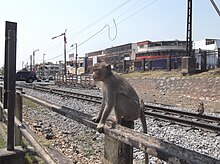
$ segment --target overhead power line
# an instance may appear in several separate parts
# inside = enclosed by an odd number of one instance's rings
[[[132,0],[128,0],[126,1],[110,11],[97,20],[87,26],[75,34],[70,38],[67,40],[72,40],[73,38],[79,34],[83,34],[81,33],[89,29],[101,21],[106,17],[113,13],[112,12],[116,11],[120,8],[122,7],[130,1]],[[114,38],[112,39],[111,39],[110,34],[110,30],[113,26],[110,27],[110,25],[106,25],[101,29],[80,43],[79,42],[78,47],[89,41],[91,39],[100,35],[104,33],[106,31],[102,31],[107,27],[108,32],[108,36],[110,40],[113,40],[116,38],[117,34],[117,27],[115,22],[114,20],[114,25],[116,30],[116,34]],[[130,15],[124,19],[117,23],[118,25],[125,21],[129,19],[143,10],[148,7],[157,2],[159,0],[154,0],[152,3],[148,4],[145,6],[141,8],[141,9]],[[133,9],[140,6],[139,2],[137,2],[131,7],[127,9],[127,10],[117,17],[118,18],[120,17],[132,9]],[[63,54],[54,57],[46,60],[52,60],[57,58],[63,55]],[[67,51],[68,52],[69,52],[76,48],[73,48]],[[56,49],[56,48],[57,47],[53,48]],[[143,4],[142,2],[141,4]]]
[[[122,20],[118,23],[116,24],[118,25],[125,21],[129,19],[133,16],[137,14],[146,8],[152,5],[158,1],[159,0],[154,0],[153,2],[145,6],[139,10],[125,18],[125,19]],[[103,31],[107,25],[106,24],[103,28],[88,38],[79,44],[78,47],[82,45],[91,39],[98,36],[99,33],[100,35],[104,33],[106,31]],[[73,50],[74,48],[71,49],[66,52],[69,52]],[[110,28],[110,26],[108,25],[109,30]]]
[[[110,11],[108,12],[100,18],[96,20],[82,29],[72,36],[73,37],[68,38],[68,40],[72,40],[74,38],[78,35],[83,33],[85,31],[89,29],[97,24],[105,18],[111,14],[127,4],[127,3],[132,0],[128,0],[122,3],[118,6],[114,8]],[[57,43],[55,44],[57,45],[51,46],[52,47],[45,49],[47,50],[43,50],[44,48],[43,49],[42,47],[42,51],[46,52],[45,53],[49,51],[53,51],[58,48],[61,47],[61,43],[60,45],[61,42]],[[61,56],[60,54],[59,56]]]
[[[101,21],[108,16],[122,7],[130,1],[132,0],[128,0],[124,2],[107,13],[97,20],[93,22],[84,28],[79,31],[71,37],[70,36],[70,40],[75,37],[79,34],[80,34],[86,30],[92,27]]]
[[[119,22],[118,24],[119,24],[129,19],[143,10],[148,7],[152,5],[158,1],[159,0],[154,0],[154,1],[147,5],[142,8],[134,13],[130,15],[124,19]]]
[[[88,38],[82,42],[83,43],[78,44],[78,47],[91,39],[101,32],[107,27],[108,31],[108,36],[111,41],[115,40],[115,39],[117,36],[117,26],[114,19],[113,20],[115,26],[116,32],[116,33],[114,38],[112,39],[111,40],[110,33],[110,26],[108,24],[106,25],[100,30]],[[71,50],[75,49],[75,47],[67,51],[68,52],[73,51]]]

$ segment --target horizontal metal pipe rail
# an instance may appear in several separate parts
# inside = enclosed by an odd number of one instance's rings
[[[115,125],[113,122],[108,120],[107,124],[104,128],[104,134],[114,138],[122,142],[137,148],[162,160],[170,162],[177,161],[180,163],[206,164],[207,163],[219,163],[220,161],[211,157],[199,153],[188,149],[183,148],[174,144],[166,142],[162,140],[156,138],[130,129],[119,125]],[[20,92],[19,94],[23,97],[43,106],[49,109],[65,116],[85,125],[93,129],[96,129],[97,124],[91,121],[92,116],[86,114],[81,112],[64,106],[56,105],[44,100],[25,94]]]

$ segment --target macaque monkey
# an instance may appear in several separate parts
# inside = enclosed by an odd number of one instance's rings
[[[144,133],[147,133],[147,129],[146,120],[143,109],[144,109],[144,103],[143,101],[139,102],[139,98],[137,94],[131,85],[121,76],[111,71],[111,66],[107,64],[103,63],[96,64],[93,70],[93,78],[95,82],[99,82],[98,81],[102,82],[102,89],[103,97],[102,101],[101,108],[97,117],[93,118],[94,122],[98,123],[97,129],[99,132],[103,132],[103,128],[105,124],[107,119],[113,108],[114,108],[115,112],[116,119],[116,123],[121,124],[121,120],[123,119],[126,121],[133,121],[139,118],[141,119],[141,121]],[[145,163],[148,163],[148,155],[149,154],[145,153]]]
[[[113,108],[115,109],[116,123],[120,123],[122,118],[126,121],[133,121],[139,118],[141,119],[141,121],[143,128],[144,133],[147,133],[147,128],[146,121],[143,110],[140,105],[139,98],[137,94],[131,85],[121,76],[116,73],[111,72],[111,66],[107,64],[103,63],[98,63],[98,64],[94,66],[93,73],[93,78],[95,82],[100,81],[102,82],[102,87],[103,97],[102,101],[101,108],[97,117],[93,118],[94,122],[98,123],[97,130],[100,132],[102,132],[107,119]]]
[[[202,115],[204,112],[204,103],[202,102],[200,102],[197,109],[198,115]]]

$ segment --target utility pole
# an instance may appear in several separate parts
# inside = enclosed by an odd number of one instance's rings
[[[43,57],[43,66],[45,63],[45,56],[44,58],[45,54],[44,52]]]
[[[71,47],[74,47],[75,44],[76,52],[76,54],[75,58],[76,62],[75,63],[75,69],[76,81],[78,80],[77,75],[77,70],[78,66],[77,59],[78,56],[77,51],[77,43],[72,44],[74,45],[71,45]]]
[[[36,72],[35,63],[35,52],[40,50],[38,49],[34,50],[33,51],[33,71]]]
[[[187,16],[187,29],[186,44],[186,52],[187,56],[191,57],[192,55],[192,0],[188,0]]]
[[[64,36],[64,74],[66,77],[66,45],[67,41],[66,40],[66,31],[68,30],[65,30],[65,32],[59,35],[52,38],[53,39],[60,37],[60,36]]]
[[[30,55],[30,71],[32,71],[32,55]]]
[[[43,69],[42,74],[44,77],[45,64],[45,52],[43,55]]]
[[[186,39],[186,57],[185,55],[182,59],[182,74],[185,75],[190,75],[195,73],[196,71],[196,62],[195,57],[192,51],[192,0],[187,0],[188,4],[187,9],[187,22]]]

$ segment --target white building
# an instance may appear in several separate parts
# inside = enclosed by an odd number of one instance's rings
[[[193,43],[193,49],[197,50],[196,49],[206,50],[215,51],[219,51],[220,47],[220,39],[203,39],[205,40],[195,41]]]
[[[220,39],[203,39],[205,40],[195,41],[193,43],[193,49],[195,50],[195,54],[197,65],[198,63],[198,68],[200,68],[201,60],[201,53],[202,51],[206,51],[207,55],[207,68],[210,68],[219,67],[220,63]]]

